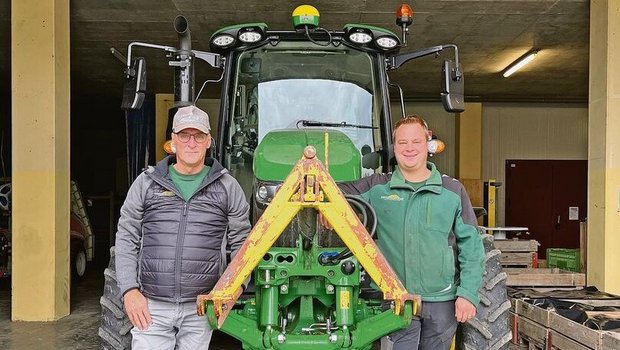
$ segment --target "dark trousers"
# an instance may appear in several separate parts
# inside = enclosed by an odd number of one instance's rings
[[[413,319],[411,324],[408,328],[395,332],[388,336],[388,342],[392,344],[392,350],[449,350],[457,328],[457,323],[455,315],[455,306],[454,301],[449,301],[445,302],[422,302],[422,315]]]

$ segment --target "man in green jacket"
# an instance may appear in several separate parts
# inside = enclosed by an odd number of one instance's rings
[[[359,194],[373,206],[377,215],[377,244],[409,292],[422,296],[422,314],[419,319],[415,318],[409,328],[390,334],[389,339],[393,344],[393,350],[430,349],[434,350],[449,349],[457,327],[457,322],[466,322],[474,317],[479,300],[478,295],[483,273],[484,250],[471,203],[463,186],[456,179],[440,174],[433,163],[428,162],[428,144],[431,138],[431,133],[425,121],[417,116],[409,116],[398,121],[395,126],[393,136],[395,156],[398,166],[392,174],[376,174],[351,183],[339,184],[342,191],[349,194]]]

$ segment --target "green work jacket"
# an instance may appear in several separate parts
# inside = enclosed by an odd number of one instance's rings
[[[375,174],[354,182],[338,184],[342,191],[349,194],[359,194],[374,207],[377,215],[377,244],[406,288],[410,293],[422,295],[422,301],[448,301],[460,296],[470,301],[475,305],[479,304],[478,290],[481,285],[484,261],[484,250],[477,223],[469,198],[462,184],[449,176],[440,174],[433,163],[427,165],[432,174],[418,190],[406,181],[398,168],[391,174]]]

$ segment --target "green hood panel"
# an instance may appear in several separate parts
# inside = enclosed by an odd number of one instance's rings
[[[275,130],[267,133],[256,149],[253,166],[256,179],[264,181],[283,181],[291,171],[294,164],[300,160],[307,145],[311,145],[316,148],[318,158],[324,163],[325,149],[325,133],[329,133],[329,172],[335,181],[350,181],[359,179],[361,175],[361,153],[355,146],[348,136],[337,130],[299,129]]]

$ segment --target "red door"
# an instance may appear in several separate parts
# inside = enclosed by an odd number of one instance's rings
[[[525,226],[529,228],[530,236],[521,238],[536,239],[541,245],[539,249],[539,257],[546,258],[546,248],[579,248],[579,222],[586,219],[587,189],[587,160],[506,160],[506,226]]]

